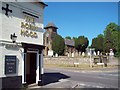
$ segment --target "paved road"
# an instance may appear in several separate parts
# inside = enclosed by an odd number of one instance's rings
[[[63,88],[118,88],[118,72],[116,70],[112,71],[103,71],[105,72],[101,71],[83,71],[66,69],[56,68],[46,68],[45,71],[44,79],[44,83],[46,83],[44,87],[42,88],[46,87],[45,88],[49,87],[47,88],[60,88],[58,87]]]

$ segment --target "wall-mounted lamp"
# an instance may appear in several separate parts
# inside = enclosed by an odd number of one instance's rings
[[[13,43],[15,43],[17,38],[18,37],[14,34],[16,33],[12,34],[11,34],[10,38],[12,39]]]

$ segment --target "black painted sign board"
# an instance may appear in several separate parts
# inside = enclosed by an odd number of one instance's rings
[[[5,74],[15,74],[16,72],[16,56],[10,56],[6,55],[5,58]]]

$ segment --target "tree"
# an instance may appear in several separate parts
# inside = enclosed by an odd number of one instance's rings
[[[118,44],[117,51],[115,55],[118,57],[120,57],[120,26],[118,26]]]
[[[73,39],[75,40],[75,47],[78,51],[85,52],[85,51],[88,46],[89,42],[87,37],[83,36],[80,36],[77,38],[74,37]]]
[[[97,43],[97,37],[92,39],[92,43],[91,48],[95,48],[96,52],[98,50]]]
[[[64,38],[63,40],[62,36],[56,34],[53,39],[52,46],[52,48],[54,52],[54,54],[57,53],[59,55],[63,55],[64,53],[65,47]]]
[[[115,56],[120,57],[120,32],[119,30],[118,38],[119,38],[118,42],[118,46],[117,50],[115,54]]]
[[[111,23],[107,25],[105,30],[104,33],[104,38],[105,36],[104,43],[104,48],[106,52],[109,52],[109,49],[113,49],[114,52],[116,52],[118,45],[118,25],[114,23]]]
[[[96,51],[98,51],[102,52],[104,48],[104,36],[101,34],[100,33],[97,37],[92,39],[92,43],[91,47],[94,48],[95,48]]]
[[[79,41],[77,37],[73,37],[73,39],[75,43],[75,47],[78,51],[77,47],[78,49]]]
[[[70,36],[66,36],[65,39],[70,39],[71,41],[71,37]]]
[[[120,56],[120,26],[118,26],[118,25],[114,23],[111,23],[107,25],[104,31],[104,35],[101,34],[96,37],[92,39],[92,43],[91,47],[93,47],[97,50],[104,51],[104,52],[108,52],[109,54],[109,50],[112,49],[113,49],[113,50],[116,55],[116,56]]]

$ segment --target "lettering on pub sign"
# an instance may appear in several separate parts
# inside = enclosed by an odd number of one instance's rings
[[[36,26],[35,25],[35,18],[25,15],[24,17],[25,21],[26,22],[21,22],[21,29],[22,27],[21,31],[21,35],[24,36],[35,38],[37,38],[37,32],[35,31],[38,31],[38,27]]]
[[[16,72],[16,56],[10,56],[6,55],[5,58],[5,74],[15,74]]]

